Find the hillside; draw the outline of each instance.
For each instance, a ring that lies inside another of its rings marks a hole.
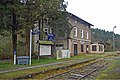
[[[108,51],[111,51],[112,50],[113,38],[113,32],[111,32],[99,29],[91,29],[92,37],[92,42],[96,42],[101,41],[109,44],[109,48]],[[120,50],[120,35],[116,34],[115,35],[115,46],[116,50]]]

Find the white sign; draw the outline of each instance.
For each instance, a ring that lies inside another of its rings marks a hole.
[[[81,45],[82,44],[86,43],[84,41],[80,41]]]
[[[51,55],[51,45],[40,45],[40,55]]]
[[[68,50],[57,50],[57,59],[70,58],[70,51]]]
[[[62,58],[70,58],[70,51],[68,50],[62,50]]]

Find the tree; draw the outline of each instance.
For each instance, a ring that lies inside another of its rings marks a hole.
[[[56,25],[56,27],[59,27],[59,25],[58,25],[60,20],[59,19],[64,15],[61,15],[62,13],[60,10],[64,11],[66,8],[65,4],[63,4],[64,2],[64,0],[48,0],[50,1],[46,0],[37,0],[33,3],[32,1],[34,0],[29,0],[26,4],[25,6],[27,7],[24,11],[26,12],[23,12],[23,10],[19,10],[22,11],[22,17],[20,18],[22,22],[19,23],[23,23],[24,26],[26,30],[25,32],[28,32],[25,34],[29,33],[29,31],[30,27],[34,25],[34,22],[37,21],[39,22],[39,28],[41,33],[40,35],[42,36],[40,36],[42,40],[44,37],[44,33],[43,29],[45,21],[47,20],[48,24],[54,31]],[[29,42],[29,38],[25,39],[28,41],[25,42]],[[28,36],[30,35],[26,35],[26,37]],[[64,20],[63,18],[62,22]],[[23,9],[22,7],[21,9]],[[20,11],[19,13],[21,13]],[[33,28],[35,27],[31,27]],[[27,51],[29,51],[28,49]]]
[[[94,32],[94,34],[92,34],[92,42],[96,42],[101,41],[106,43],[107,45],[107,49],[104,50],[108,51],[112,51],[113,50],[112,46],[113,48],[113,32],[111,32],[99,29],[92,29],[92,32]],[[116,34],[115,35],[115,43],[116,47],[115,45],[116,50],[119,50],[120,45],[119,47],[120,40],[118,39],[120,39],[120,35]]]
[[[14,64],[16,64],[15,61],[16,57],[16,53],[17,41],[17,36],[16,32],[18,25],[17,27],[16,15],[14,11],[14,8],[12,6],[14,5],[14,1],[8,0],[4,0],[6,1],[2,1],[1,5],[0,3],[1,9],[1,14],[0,14],[3,19],[1,22],[2,22],[2,26],[1,29],[6,29],[11,31],[12,33],[12,38],[13,48],[14,60]],[[9,18],[9,16],[12,20],[11,22]]]
[[[58,19],[53,23],[54,25],[56,24],[55,28],[54,29],[55,29],[54,31],[55,31],[56,37],[63,38],[67,40],[67,50],[69,45],[70,34],[72,29],[73,29],[74,26],[73,26],[69,23],[69,19],[71,14],[65,11],[64,12],[61,12],[61,14],[59,15]],[[54,23],[56,23],[54,24]],[[59,26],[59,27],[58,27]]]
[[[6,30],[12,32],[14,30],[15,35],[16,34],[19,34],[23,32],[24,31],[25,31],[26,37],[26,44],[27,48],[26,46],[27,52],[25,53],[29,53],[29,33],[30,29],[33,29],[34,28],[34,24],[37,20],[41,21],[42,25],[43,26],[38,25],[41,27],[40,31],[41,29],[41,34],[43,34],[43,28],[44,20],[46,20],[47,18],[47,20],[50,24],[52,28],[59,27],[57,26],[59,22],[58,22],[60,18],[59,17],[61,16],[59,16],[62,12],[60,10],[64,11],[66,7],[65,3],[64,5],[64,0],[48,0],[50,1],[46,0],[4,0],[4,1],[2,0],[0,6],[0,13],[1,11],[0,16],[1,16],[0,19],[1,22],[0,23],[1,27],[0,25],[0,30]],[[15,20],[16,21],[13,21],[13,16]],[[13,26],[17,27],[14,29],[13,28]],[[18,39],[14,40],[17,41],[17,40]],[[14,25],[12,24],[14,23]],[[58,23],[55,23],[56,22]],[[42,37],[43,39],[43,36]],[[16,45],[16,42],[15,43]]]

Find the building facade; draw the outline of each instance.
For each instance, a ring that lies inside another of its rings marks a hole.
[[[94,43],[93,45],[92,43],[90,49],[91,53],[104,53],[104,46],[105,48],[104,44],[100,43]]]
[[[68,38],[59,38],[59,36],[56,38],[55,38],[54,42],[56,46],[56,49],[69,50],[71,55],[71,56],[78,55],[81,53],[90,53],[91,36],[91,26],[93,26],[93,25],[82,19],[73,14],[69,13],[67,14],[70,14],[69,18],[69,22],[72,26],[72,28],[71,33],[70,33]],[[38,52],[38,44],[36,44],[39,39],[39,35],[35,35],[33,36],[34,38],[34,43],[33,41],[34,47],[34,52]],[[49,26],[49,25],[44,24],[44,28],[43,28],[45,33],[47,33],[52,34],[52,30]],[[38,30],[38,26],[37,24],[35,30]],[[47,40],[45,37],[44,40]]]
[[[93,26],[93,25],[82,19],[70,13],[68,14],[70,14],[69,21],[69,22],[73,27],[69,36],[69,38],[60,39],[56,39],[55,41],[57,48],[66,49],[70,51],[71,52],[71,56],[78,55],[81,53],[90,53],[90,49],[91,37],[91,26]]]

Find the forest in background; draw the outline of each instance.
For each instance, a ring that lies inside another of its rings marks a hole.
[[[98,28],[94,29],[92,27],[91,32],[92,38],[92,42],[99,42],[100,41],[105,43],[108,44],[109,48],[105,51],[112,51],[113,43],[113,32],[111,32],[99,29]],[[119,34],[115,34],[115,50],[120,50],[120,35]]]

